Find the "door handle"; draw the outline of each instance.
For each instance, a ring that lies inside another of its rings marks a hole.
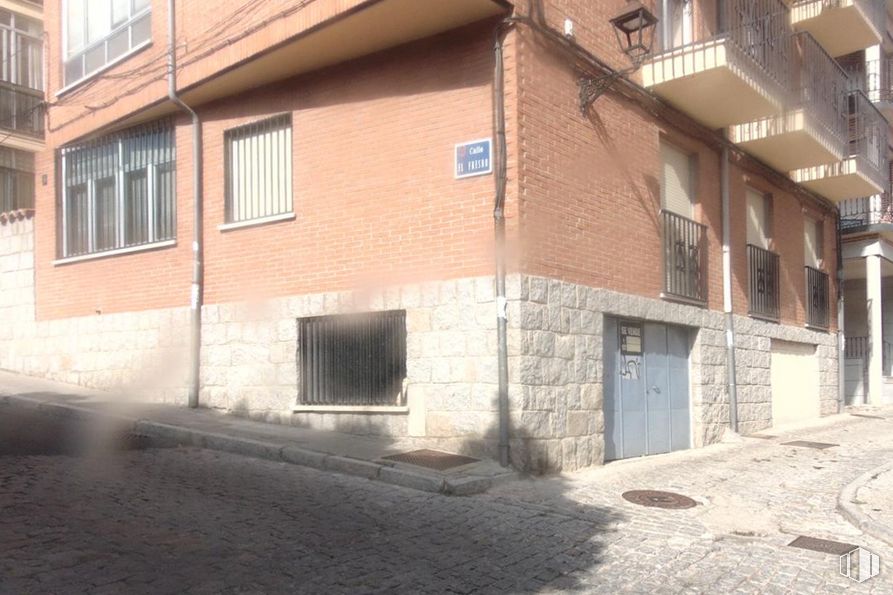
[[[661,391],[659,387],[655,386],[654,386],[650,389],[653,391],[657,394],[661,394]]]

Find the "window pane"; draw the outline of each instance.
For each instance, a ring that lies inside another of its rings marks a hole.
[[[151,36],[151,15],[147,15],[134,22],[132,26],[132,42],[131,46],[135,47],[144,42],[149,40]]]
[[[111,5],[109,0],[92,0],[87,14],[87,44],[91,44],[100,40],[107,36],[110,31],[111,21]]]
[[[42,90],[42,49],[40,43],[36,40],[18,36],[18,47],[16,51],[17,63],[17,71],[16,76],[18,84],[34,89]]]
[[[85,4],[86,0],[65,0],[65,5],[67,13],[65,17],[67,26],[67,47],[68,55],[71,56],[85,45],[86,36],[84,28],[85,26]]]
[[[130,0],[112,0],[111,8],[112,20],[112,28],[116,27],[126,22],[130,17]]]
[[[132,172],[127,175],[125,186],[126,191],[125,202],[125,215],[126,245],[130,246],[149,242],[148,207],[148,181],[146,169]]]
[[[117,247],[117,206],[114,177],[97,180],[94,186],[95,215],[94,220],[95,235],[94,246],[95,251],[109,250]]]
[[[84,76],[83,61],[83,56],[79,56],[70,60],[65,63],[65,77],[66,83],[70,83],[80,79]]]
[[[100,44],[100,45],[87,52],[85,55],[85,71],[88,73],[95,71],[104,66],[106,62],[105,53],[105,44]]]
[[[107,60],[110,62],[123,55],[130,49],[129,42],[129,32],[126,28],[110,38],[108,42],[108,47]]]
[[[67,197],[65,204],[65,219],[66,247],[64,256],[73,256],[88,253],[88,195],[86,183],[68,188]]]
[[[150,6],[152,0],[133,0],[133,13],[134,15],[141,11]]]
[[[12,25],[12,13],[4,9],[0,9],[0,24],[10,26]]]
[[[175,199],[174,195],[175,183],[175,168],[173,162],[156,167],[155,191],[156,195],[155,222],[155,241],[174,239]]]

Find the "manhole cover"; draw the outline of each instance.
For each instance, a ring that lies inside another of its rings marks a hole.
[[[857,546],[850,544],[817,538],[803,536],[799,536],[789,544],[789,546],[824,553],[838,555],[843,555],[857,548]]]
[[[818,449],[826,449],[838,446],[840,445],[834,444],[817,442],[807,441],[799,441],[793,441],[782,443],[782,445]]]
[[[455,454],[425,449],[419,450],[382,457],[385,459],[397,462],[410,464],[441,471],[480,461],[471,457]]]
[[[668,509],[686,509],[695,507],[697,504],[694,500],[686,496],[670,492],[647,490],[636,490],[623,493],[622,497],[626,500],[632,503],[648,507],[652,507]]]

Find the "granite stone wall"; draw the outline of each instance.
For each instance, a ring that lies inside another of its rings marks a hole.
[[[365,435],[390,436],[404,445],[437,448],[482,456],[497,455],[497,359],[496,310],[493,278],[480,277],[370,290],[323,293],[245,303],[213,304],[203,307],[201,405],[272,422]],[[507,279],[511,457],[517,466],[533,472],[572,470],[604,462],[603,380],[605,316],[628,318],[685,326],[691,328],[691,370],[692,444],[696,447],[716,442],[727,432],[729,415],[723,314],[703,308],[641,297],[534,276],[514,274]],[[33,222],[25,219],[0,226],[0,368],[116,392],[123,397],[182,404],[186,403],[188,308],[182,308],[35,321],[34,301]],[[338,412],[300,405],[297,322],[301,317],[396,309],[407,310],[407,375],[404,402],[384,411],[360,407]],[[772,425],[771,352],[773,339],[815,345],[819,364],[822,415],[837,411],[837,335],[736,316],[739,416],[741,433],[757,432]]]

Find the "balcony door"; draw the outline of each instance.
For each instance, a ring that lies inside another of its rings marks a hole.
[[[661,11],[665,18],[661,20],[661,31],[662,49],[667,50],[687,45],[693,42],[693,30],[694,26],[693,11],[693,0],[661,0]]]

